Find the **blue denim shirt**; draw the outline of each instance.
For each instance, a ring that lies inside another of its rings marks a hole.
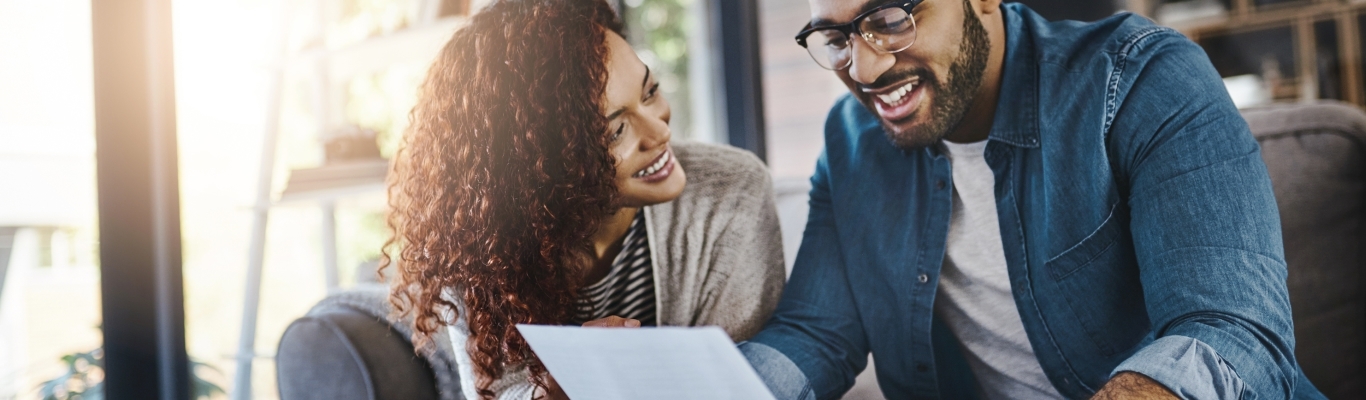
[[[1094,23],[1049,22],[1022,5],[1005,3],[1006,51],[1002,86],[985,157],[994,174],[998,216],[1013,294],[1031,345],[1052,384],[1067,398],[1091,397],[1116,371],[1131,370],[1148,375],[1184,397],[1265,398],[1321,397],[1301,374],[1293,354],[1294,342],[1278,213],[1260,150],[1202,49],[1177,32],[1127,13]],[[825,127],[826,147],[813,176],[808,224],[781,305],[763,331],[742,347],[755,363],[756,353],[776,351],[801,372],[797,385],[821,398],[836,398],[850,387],[872,351],[880,387],[889,398],[972,398],[977,388],[956,339],[932,313],[945,248],[953,192],[949,159],[933,147],[905,151],[890,144],[874,115],[848,95],[832,108]],[[756,368],[770,384],[781,380],[756,362]]]

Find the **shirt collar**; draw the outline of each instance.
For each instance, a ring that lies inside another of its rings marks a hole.
[[[1006,39],[1006,51],[1002,69],[1002,81],[989,139],[1020,147],[1034,148],[1039,146],[1038,114],[1038,79],[1037,65],[1033,60],[1035,52],[1034,44],[1025,20],[1029,11],[1013,3],[1001,5],[1003,16]]]

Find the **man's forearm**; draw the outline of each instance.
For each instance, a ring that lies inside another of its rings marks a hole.
[[[1146,399],[1180,399],[1176,395],[1161,384],[1154,380],[1138,373],[1125,371],[1115,375],[1093,396],[1092,400]]]

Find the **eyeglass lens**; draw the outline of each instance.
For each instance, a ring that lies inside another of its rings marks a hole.
[[[894,7],[881,10],[867,16],[856,24],[862,39],[876,50],[885,53],[895,53],[908,48],[915,40],[916,32],[914,19],[903,9]],[[838,29],[825,29],[813,32],[808,36],[806,48],[813,59],[823,68],[834,70],[847,67],[852,58],[852,45],[848,36]]]

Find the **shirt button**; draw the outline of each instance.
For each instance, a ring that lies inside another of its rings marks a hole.
[[[918,281],[921,283],[926,283],[928,280],[928,275],[926,274],[920,274],[918,277]]]
[[[923,364],[917,364],[916,366],[916,370],[923,373],[928,371],[929,369],[927,365],[922,363]]]
[[[946,183],[945,181],[941,179],[936,182],[936,188],[941,190],[945,188],[946,187]]]

